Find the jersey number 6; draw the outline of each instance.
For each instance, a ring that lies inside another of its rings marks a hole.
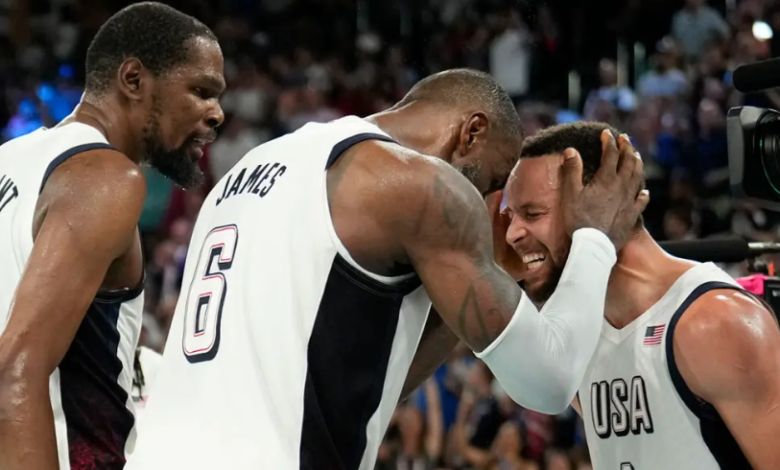
[[[219,350],[221,319],[228,286],[224,273],[232,267],[238,239],[238,230],[234,224],[215,228],[207,235],[201,248],[193,279],[187,294],[183,336],[183,351],[190,364],[213,360]]]

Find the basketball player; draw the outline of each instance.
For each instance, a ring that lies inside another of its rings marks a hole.
[[[771,470],[780,468],[780,449],[775,440],[780,433],[780,331],[765,303],[744,292],[732,278],[711,263],[699,264],[669,256],[654,241],[639,221],[632,235],[619,253],[609,281],[601,339],[578,393],[592,461],[596,470],[741,469]],[[509,224],[505,239],[524,262],[523,287],[537,306],[552,301],[556,285],[562,282],[571,245],[562,223],[560,176],[564,150],[572,147],[578,149],[583,161],[585,181],[598,171],[602,161],[599,136],[605,128],[616,135],[616,131],[601,123],[576,123],[549,128],[528,140],[506,189]]]
[[[183,288],[135,454],[128,460],[128,470],[229,468],[372,470],[380,443],[393,412],[428,315],[439,315],[492,369],[512,397],[529,407],[551,412],[564,410],[574,395],[598,334],[606,283],[616,250],[605,233],[619,246],[648,199],[645,193],[637,200],[642,164],[626,141],[606,143],[608,166],[597,176],[598,183],[582,190],[577,158],[568,161],[567,225],[577,252],[568,265],[567,282],[542,314],[524,298],[518,285],[493,260],[492,231],[483,196],[503,186],[523,144],[520,123],[510,98],[488,74],[456,69],[421,80],[394,108],[368,118],[346,117],[327,124],[310,123],[298,131],[265,144],[248,153],[215,187],[201,208],[185,268]],[[438,313],[430,313],[431,299]]]
[[[141,326],[143,263],[137,225],[145,195],[145,184],[138,164],[146,161],[182,186],[193,187],[200,179],[196,163],[203,145],[214,138],[214,128],[224,119],[217,98],[224,86],[222,53],[212,32],[197,20],[159,3],[139,3],[117,13],[102,26],[88,49],[85,93],[74,113],[52,129],[42,129],[4,144],[0,149],[0,262],[0,322],[5,328],[0,339],[0,466],[3,470],[62,469],[121,469],[132,443],[133,414],[129,394],[133,375],[133,357]]]

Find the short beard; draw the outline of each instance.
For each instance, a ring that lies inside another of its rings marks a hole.
[[[528,285],[526,284],[525,289],[528,296],[535,304],[543,304],[548,301],[557,288],[564,269],[557,266],[554,266],[550,276],[539,286],[532,290],[528,290]]]
[[[158,106],[158,101],[155,97],[151,115],[143,131],[143,142],[145,153],[145,161],[149,163],[151,167],[155,169],[185,190],[193,189],[203,184],[205,177],[197,162],[191,158],[187,149],[191,139],[187,139],[181,147],[171,150],[164,148],[160,134],[159,116],[161,112]]]
[[[478,163],[468,163],[470,164],[458,165],[453,166],[464,176],[476,187],[478,187],[478,182],[481,171],[481,165]]]

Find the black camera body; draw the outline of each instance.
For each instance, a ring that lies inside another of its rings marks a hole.
[[[739,107],[730,109],[727,116],[727,129],[729,168],[731,190],[734,197],[747,200],[761,207],[775,211],[780,211],[780,112],[770,109],[750,107]]]

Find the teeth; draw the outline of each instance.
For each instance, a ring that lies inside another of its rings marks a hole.
[[[522,257],[522,261],[527,264],[537,261],[543,261],[545,256],[541,253],[533,253],[531,254],[523,255]]]
[[[530,263],[527,264],[527,268],[530,270],[532,270],[541,267],[543,264],[543,260],[538,260],[540,261],[534,261]]]

